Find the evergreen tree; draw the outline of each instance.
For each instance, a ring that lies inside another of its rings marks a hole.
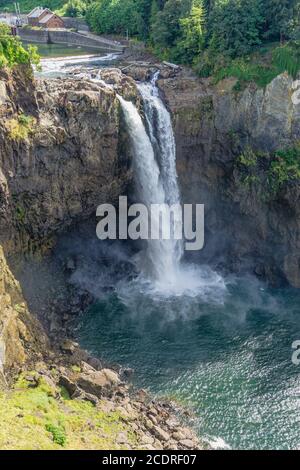
[[[94,31],[100,34],[119,34],[124,35],[128,32],[130,36],[142,36],[143,32],[143,23],[139,9],[137,7],[137,0],[98,0],[98,2],[91,5],[88,9],[86,15],[87,20],[93,31]]]
[[[180,20],[188,14],[191,8],[192,0],[168,0],[165,4],[163,10],[159,11],[156,16],[154,22],[152,26],[152,35],[153,43],[161,47],[167,48],[176,46],[176,43],[179,38],[181,33],[180,24]]]
[[[205,14],[203,6],[202,0],[193,0],[191,10],[188,16],[180,20],[181,36],[177,46],[177,55],[179,60],[183,63],[191,64],[195,58],[199,55],[204,45],[204,32]]]
[[[142,23],[140,27],[142,39],[146,40],[149,36],[150,32],[151,12],[152,12],[153,3],[156,3],[156,1],[150,0],[137,0],[137,1],[136,5],[142,21]]]
[[[294,40],[300,40],[300,2],[298,2],[295,6],[293,13],[293,16],[289,24],[289,36]]]
[[[289,37],[290,26],[291,20],[292,22],[294,12],[299,2],[298,0],[266,0],[263,2],[264,8],[265,25],[264,30],[264,37],[268,39],[275,40],[279,40],[282,42]]]
[[[261,5],[261,0],[229,0],[225,3],[221,0],[219,0],[213,9],[210,28],[210,47],[219,52],[229,55],[233,57],[243,55],[250,53],[253,47],[261,44],[260,36],[263,19]]]

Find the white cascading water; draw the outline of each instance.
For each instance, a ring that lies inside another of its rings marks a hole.
[[[121,97],[119,97],[120,102],[123,109],[124,115],[134,154],[134,167],[136,179],[136,184],[140,202],[144,204],[150,209],[151,204],[164,204],[168,202],[162,176],[157,162],[155,156],[154,148],[141,117],[137,109],[133,103],[126,101]],[[141,268],[144,274],[153,280],[159,283],[170,283],[175,281],[178,268],[179,256],[178,241],[172,240],[153,240],[149,239],[147,242],[146,256],[142,256]],[[159,219],[152,218],[151,225],[159,227]],[[179,202],[179,191],[177,191],[178,195],[175,202]]]
[[[158,161],[159,161],[161,181],[164,189],[164,202],[170,206],[176,204],[180,204],[181,201],[177,178],[176,161],[176,146],[172,123],[170,114],[159,96],[159,91],[156,84],[160,72],[158,71],[154,76],[150,83],[144,83],[137,85],[143,99],[146,119],[149,130],[150,138]],[[182,240],[171,240],[169,244],[166,244],[166,249],[171,250],[177,270],[183,254],[183,245]],[[181,223],[181,220],[175,220],[171,223],[175,225]]]
[[[144,204],[148,207],[152,204],[180,204],[180,194],[178,186],[176,166],[176,147],[170,114],[160,98],[156,82],[160,73],[157,71],[150,83],[142,83],[137,85],[143,99],[146,123],[145,125],[135,105],[119,96],[132,146],[134,155],[135,180],[140,200]],[[151,282],[151,289],[164,295],[179,296],[183,294],[197,297],[199,293],[204,297],[213,295],[218,300],[223,297],[225,286],[222,278],[208,268],[200,268],[193,265],[186,265],[181,262],[183,254],[183,241],[172,238],[168,240],[148,240],[146,252],[141,254],[139,265],[142,275]],[[170,220],[170,233],[174,235],[174,227],[180,221],[175,219]],[[151,223],[160,226],[160,221],[152,218]],[[220,294],[216,295],[216,289]]]

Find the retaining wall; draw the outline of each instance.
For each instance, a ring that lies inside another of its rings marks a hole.
[[[31,42],[36,43],[46,43],[61,44],[74,45],[97,49],[107,51],[118,52],[122,52],[124,49],[124,47],[113,42],[105,39],[102,40],[101,37],[94,38],[89,36],[86,36],[82,34],[65,30],[38,30],[26,28],[19,28],[18,33],[21,39]]]

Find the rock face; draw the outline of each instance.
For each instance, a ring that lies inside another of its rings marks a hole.
[[[25,363],[41,357],[41,351],[46,352],[49,346],[47,338],[37,320],[32,317],[29,311],[21,291],[20,286],[13,276],[7,264],[1,246],[0,248],[0,384],[4,373],[8,372]]]
[[[237,94],[233,88],[237,80],[229,79],[220,82],[217,86],[213,86],[206,80],[200,80],[188,74],[181,74],[176,77],[159,81],[159,85],[173,117],[174,127],[177,146],[177,164],[183,202],[190,203],[204,203],[206,218],[206,244],[204,249],[198,256],[199,260],[228,268],[235,272],[250,271],[275,284],[286,282],[300,289],[300,188],[299,181],[295,180],[286,185],[273,197],[266,198],[266,188],[263,183],[245,185],[237,166],[238,157],[248,148],[255,152],[270,152],[288,147],[300,141],[300,81],[294,81],[286,74],[278,76],[264,90],[252,85]],[[263,168],[256,170],[263,172]]]
[[[0,194],[1,202],[0,225],[1,241],[9,251],[11,245],[19,245],[26,251],[30,245],[42,244],[44,247],[52,236],[80,220],[88,219],[94,212],[99,204],[114,201],[125,189],[130,177],[127,159],[119,152],[120,112],[119,103],[113,90],[103,86],[84,81],[62,80],[40,81],[37,85],[28,80],[27,88],[19,83],[21,79],[16,72],[12,75],[1,78],[0,137]],[[14,91],[23,87],[24,91],[16,96]],[[1,88],[6,83],[6,95]]]
[[[29,67],[18,67],[10,71],[0,69],[0,369],[8,369],[24,363],[35,353],[39,354],[47,350],[45,344],[46,338],[39,323],[31,317],[21,291],[7,264],[8,256],[37,250],[42,253],[51,246],[54,237],[72,225],[96,215],[96,209],[99,204],[113,202],[125,191],[130,178],[129,163],[120,145],[122,138],[120,127],[121,116],[119,102],[114,89],[82,80],[56,80],[35,82]],[[134,100],[134,81],[124,76],[118,82],[119,92],[125,91]]]

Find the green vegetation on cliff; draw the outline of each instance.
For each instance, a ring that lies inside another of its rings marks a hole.
[[[258,183],[264,187],[264,197],[273,199],[284,186],[289,183],[300,179],[300,143],[297,143],[293,146],[284,148],[273,153],[259,153],[247,146],[237,160],[236,166],[240,173],[242,182],[247,186]]]
[[[10,28],[6,25],[0,23],[0,67],[9,66],[7,67],[12,67],[19,64],[39,64],[39,57],[37,53],[37,48],[33,46],[29,46],[26,50],[22,45],[20,39],[11,35]]]
[[[16,140],[18,141],[23,140],[27,140],[29,136],[33,133],[36,122],[35,118],[22,114],[15,118],[8,119],[5,125],[9,131],[9,135],[12,140]]]
[[[278,75],[284,72],[288,72],[295,80],[300,69],[300,43],[291,41],[281,46],[270,45],[255,52],[248,56],[235,58],[224,62],[224,58],[216,57],[214,63],[211,57],[205,56],[203,61],[198,63],[196,68],[201,76],[213,75],[214,83],[218,83],[221,80],[230,77],[234,77],[238,79],[235,89],[238,91],[250,82],[255,82],[259,87],[264,87],[274,79]]]
[[[12,390],[0,392],[0,417],[1,421],[0,438],[0,449],[28,450],[91,449],[119,449],[127,447],[116,443],[117,436],[121,433],[127,432],[129,441],[134,445],[135,439],[122,418],[121,414],[116,411],[104,411],[104,407],[96,407],[89,402],[76,399],[71,400],[64,389],[57,389],[47,377],[37,379],[34,372],[22,374]]]

